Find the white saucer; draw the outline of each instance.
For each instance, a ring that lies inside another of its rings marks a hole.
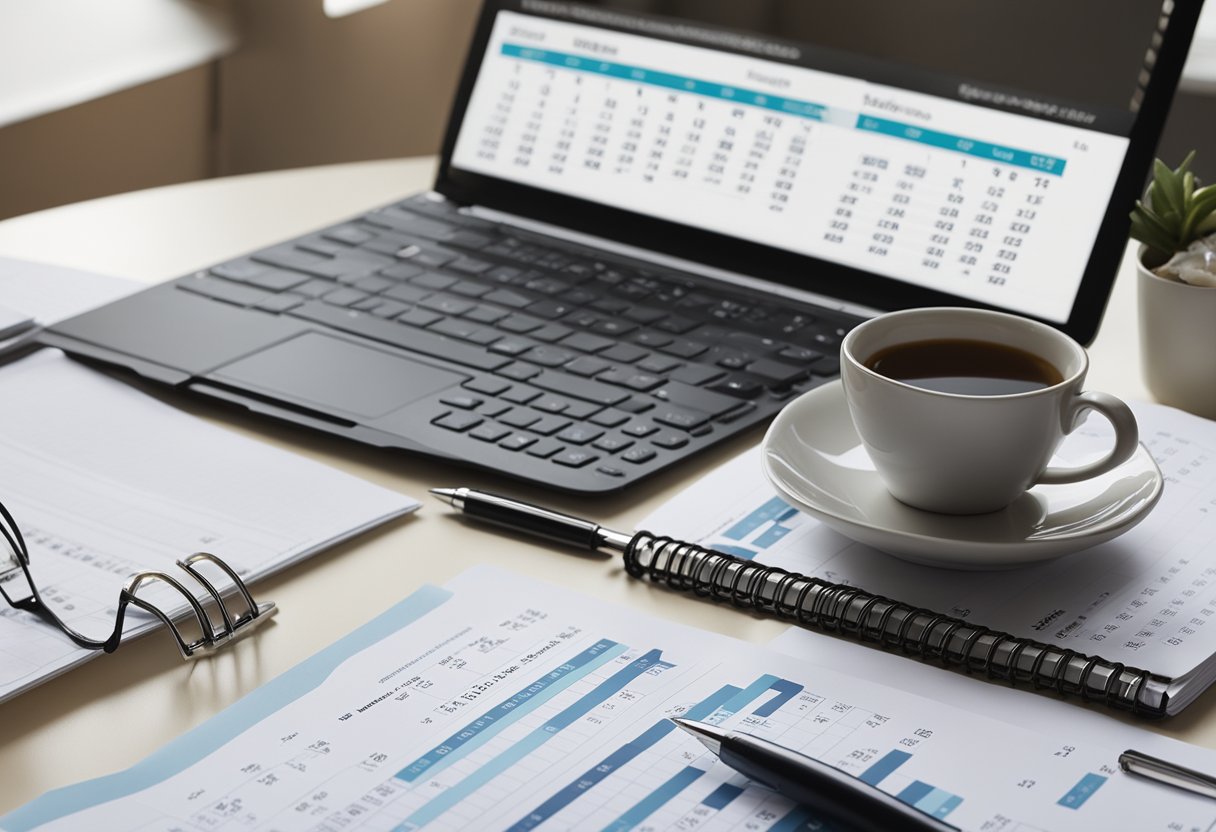
[[[833,382],[801,395],[779,413],[763,440],[762,453],[765,475],[785,500],[844,535],[901,558],[922,564],[960,569],[1001,569],[1049,559],[1112,539],[1133,527],[1148,514],[1163,493],[1163,477],[1153,458],[1142,445],[1128,462],[1104,475],[1076,484],[1034,487],[1003,510],[985,515],[953,516],[918,510],[898,501],[887,492],[859,440],[848,413],[841,383]]]

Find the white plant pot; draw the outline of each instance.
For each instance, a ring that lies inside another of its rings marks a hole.
[[[1138,303],[1142,364],[1146,385],[1158,401],[1210,419],[1216,419],[1216,287],[1194,286],[1158,277],[1142,265],[1138,256]]]

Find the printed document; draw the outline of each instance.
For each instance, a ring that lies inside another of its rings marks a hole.
[[[1116,758],[1128,746],[1197,769],[1216,772],[1216,753],[1123,725],[1107,733],[1072,730],[1073,709],[1059,708],[1040,723],[1019,726],[747,643],[661,621],[488,567],[478,567],[441,588],[427,587],[127,771],[51,793],[0,819],[6,832],[125,828],[143,832],[259,830],[680,830],[782,832],[818,827],[811,813],[735,773],[667,719],[679,715],[757,734],[820,759],[964,830],[1208,830],[1216,820],[1216,802],[1121,773]]]
[[[99,640],[111,634],[120,588],[132,573],[148,568],[176,572],[175,560],[206,550],[226,560],[246,580],[260,578],[328,546],[417,508],[416,501],[327,467],[215,427],[48,349],[0,368],[0,470],[4,471],[0,499],[16,519],[30,550],[30,570],[42,594],[51,595],[70,627]],[[0,702],[99,653],[75,647],[61,632],[0,602]],[[149,615],[128,615],[127,634],[143,633],[157,624]]]

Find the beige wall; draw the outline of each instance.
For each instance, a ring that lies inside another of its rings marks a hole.
[[[224,174],[352,160],[436,153],[480,2],[476,0],[395,0],[343,18],[329,19],[323,15],[320,0],[246,0],[235,5],[241,41],[239,50],[221,63],[219,75],[219,171]]]
[[[0,128],[0,218],[114,193],[207,177],[213,169],[211,97],[213,66],[195,69],[77,106]]]
[[[325,18],[320,0],[210,0],[229,8],[237,18],[241,44],[236,52],[216,63],[0,129],[0,218],[114,193],[220,175],[357,160],[436,153],[480,0],[396,0],[344,18]]]

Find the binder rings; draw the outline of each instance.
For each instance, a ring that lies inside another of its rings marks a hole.
[[[1075,651],[1011,635],[845,585],[784,570],[645,531],[635,533],[623,553],[626,572],[670,587],[818,629],[873,642],[994,678],[1075,695],[1147,717],[1166,717],[1174,686],[1173,681],[1150,672]]]

